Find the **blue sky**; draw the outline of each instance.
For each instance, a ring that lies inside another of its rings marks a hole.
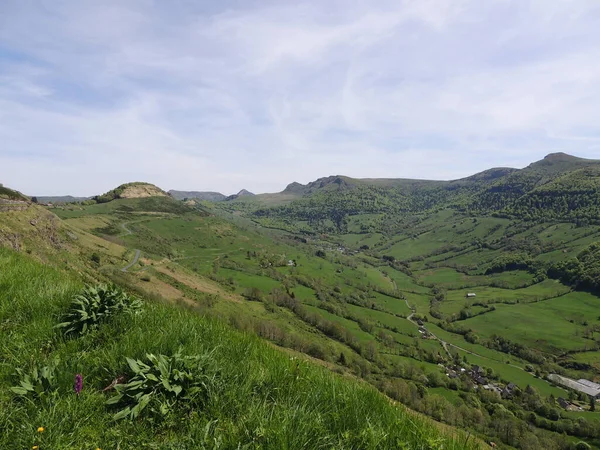
[[[229,194],[245,188],[255,192],[277,192],[293,181],[305,183],[332,174],[365,177],[459,178],[493,166],[523,167],[549,153],[561,151],[589,158],[600,158],[600,2],[593,0],[343,0],[286,1],[106,0],[1,0],[0,5],[0,182],[29,194],[57,194],[94,195],[129,181],[150,181],[165,189],[214,190]]]

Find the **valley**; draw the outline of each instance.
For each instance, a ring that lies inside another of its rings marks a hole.
[[[186,310],[185,322],[193,329],[193,317],[242,331],[242,341],[256,335],[311,366],[324,366],[345,382],[374,387],[390,401],[402,403],[442,435],[449,425],[457,437],[453,447],[415,441],[403,448],[463,448],[494,443],[498,448],[545,449],[597,448],[600,444],[600,414],[586,394],[566,389],[551,381],[551,375],[596,381],[600,380],[600,243],[600,162],[556,153],[523,169],[494,169],[457,181],[360,180],[334,175],[303,186],[294,182],[279,194],[225,196],[212,192],[178,192],[178,200],[155,186],[134,182],[88,200],[45,206],[28,203],[27,209],[0,211],[0,243],[12,250],[2,250],[5,270],[30,257],[55,268],[60,279],[112,282],[149,301],[165,318]],[[401,448],[386,440],[385,446],[354,441],[335,444],[335,448]],[[193,336],[171,329],[172,338],[196,343]],[[8,361],[17,361],[13,344],[1,348]],[[13,310],[5,306],[1,318],[10,330]],[[6,202],[28,200],[6,190]],[[4,369],[0,381],[7,384],[12,374]],[[59,351],[68,355],[69,341]],[[253,440],[249,448],[263,448]],[[283,361],[280,351],[272,358]]]

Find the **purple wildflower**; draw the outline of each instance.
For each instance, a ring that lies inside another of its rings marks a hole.
[[[77,374],[75,377],[74,390],[77,395],[79,395],[83,388],[83,379],[81,374]]]

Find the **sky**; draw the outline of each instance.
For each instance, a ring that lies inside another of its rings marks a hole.
[[[31,195],[94,195],[131,181],[148,181],[168,190],[209,190],[232,194],[244,188],[254,192],[277,192],[293,181],[305,183],[330,174],[358,177],[457,179],[494,166],[523,167],[555,151],[600,160],[600,3],[596,0],[341,0],[274,1],[236,0],[0,0],[0,183]]]

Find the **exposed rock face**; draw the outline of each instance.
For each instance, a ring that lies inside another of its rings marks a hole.
[[[153,185],[149,184],[136,184],[128,186],[119,194],[119,198],[136,198],[159,197],[167,197],[168,195],[163,191],[159,188]]]

